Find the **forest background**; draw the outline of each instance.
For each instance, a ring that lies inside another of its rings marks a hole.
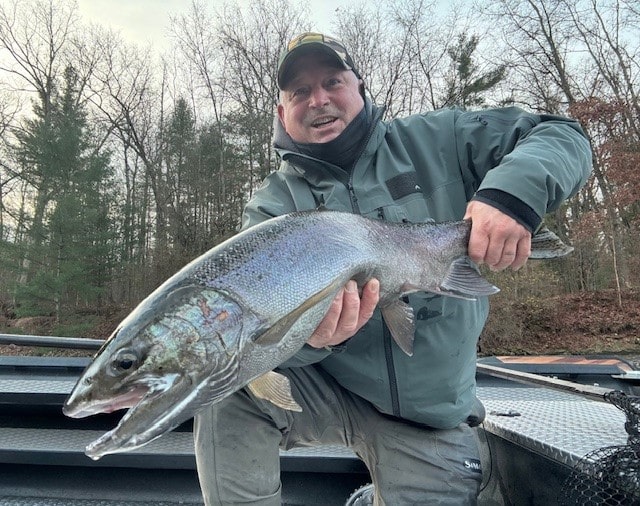
[[[0,5],[0,332],[105,338],[132,307],[188,261],[237,232],[243,206],[266,175],[278,167],[271,144],[276,96],[275,72],[279,53],[289,39],[301,32],[317,29],[308,3],[279,0],[227,3],[192,1],[188,10],[167,20],[167,50],[134,44],[104,25],[83,23],[74,0],[1,0]],[[536,113],[569,115],[579,120],[592,141],[594,172],[586,187],[545,221],[576,249],[566,260],[529,264],[521,272],[487,273],[503,291],[492,299],[492,315],[480,343],[480,353],[635,352],[640,348],[640,170],[640,7],[636,0],[484,0],[446,4],[423,0],[368,1],[336,8],[331,33],[346,42],[375,104],[386,106],[385,119],[452,106],[468,109],[515,105]]]

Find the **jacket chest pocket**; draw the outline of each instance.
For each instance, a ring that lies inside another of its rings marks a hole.
[[[400,200],[388,205],[377,208],[377,218],[393,222],[404,222],[419,223],[431,221],[428,206],[422,194],[415,194],[404,197]]]

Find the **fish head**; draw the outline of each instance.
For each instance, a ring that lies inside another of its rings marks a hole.
[[[205,287],[189,285],[155,292],[132,312],[113,333],[79,379],[63,407],[63,412],[68,416],[77,418],[124,409],[128,409],[117,427],[87,447],[87,455],[96,459],[108,453],[127,451],[146,444],[190,418],[203,403],[203,398],[211,402],[232,393],[238,370],[238,360],[242,327],[242,308],[225,294]]]

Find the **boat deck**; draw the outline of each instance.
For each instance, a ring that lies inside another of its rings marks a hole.
[[[62,416],[60,408],[86,363],[87,359],[35,359],[0,357],[0,499],[0,504],[18,506],[36,504],[81,506],[88,505],[201,504],[195,469],[195,459],[190,423],[133,452],[106,456],[95,462],[84,455],[85,446],[114,426],[121,415],[99,415],[82,420],[73,420]],[[613,406],[571,394],[478,375],[478,394],[488,413],[483,425],[489,445],[498,438],[556,464],[569,468],[588,452],[602,447],[626,444],[625,415]],[[321,505],[342,504],[348,492],[368,479],[364,466],[351,451],[336,446],[281,452],[285,504],[314,504],[309,498],[315,496]],[[337,496],[333,500],[327,496],[326,480],[330,475]]]

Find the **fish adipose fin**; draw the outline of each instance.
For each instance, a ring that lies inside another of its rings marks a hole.
[[[449,270],[436,292],[445,295],[472,300],[479,296],[487,296],[499,292],[498,288],[490,283],[482,277],[476,265],[467,257],[463,257],[453,261],[449,268]]]
[[[259,377],[248,384],[247,387],[255,397],[269,401],[280,408],[288,410],[301,412],[302,408],[299,405],[293,398],[289,379],[285,376],[274,371],[270,371]]]
[[[381,312],[385,322],[387,325],[392,336],[399,347],[409,356],[413,356],[413,344],[415,331],[414,314],[412,307],[399,299],[395,299],[393,302],[381,308]]]

